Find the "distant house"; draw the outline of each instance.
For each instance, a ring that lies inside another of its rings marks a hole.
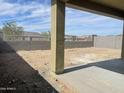
[[[75,41],[77,36],[71,35],[65,35],[65,41]]]
[[[69,35],[65,35],[65,41],[91,41],[92,39],[92,35],[85,35],[79,36]]]
[[[36,32],[23,32],[23,36],[26,38],[24,40],[39,41],[46,40],[49,40],[48,36],[43,35],[42,33]]]
[[[83,36],[78,36],[77,39],[79,41],[91,41],[92,39],[92,35],[81,35]]]
[[[42,35],[40,33],[36,32],[28,32],[24,31],[23,34],[25,36],[35,36],[40,37]]]

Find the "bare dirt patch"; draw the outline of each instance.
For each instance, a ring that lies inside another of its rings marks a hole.
[[[120,58],[120,50],[116,49],[112,49],[98,48],[74,48],[72,49],[65,49],[65,67],[72,66],[72,65],[85,64],[89,63],[96,62],[100,61],[113,59]],[[50,53],[51,54],[50,50],[37,50],[33,51],[18,51],[17,53],[29,64],[34,68],[37,69],[37,70],[43,68],[41,67],[45,68],[49,67],[51,61],[51,57]]]

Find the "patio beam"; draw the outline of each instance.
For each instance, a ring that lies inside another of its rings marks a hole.
[[[65,4],[69,7],[73,7],[71,8],[79,9],[84,11],[88,11],[94,13],[107,16],[119,19],[123,20],[124,18],[124,11],[120,10],[116,8],[101,4],[94,2],[91,0],[70,0]]]
[[[51,31],[51,51],[52,55],[51,53],[52,57],[51,55],[52,59],[51,68],[52,72],[57,73],[55,74],[59,74],[63,73],[64,69],[64,38],[65,22],[65,3],[60,0],[52,0],[52,16],[51,20],[52,18]]]

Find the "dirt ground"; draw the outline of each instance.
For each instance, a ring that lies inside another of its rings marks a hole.
[[[101,61],[109,60],[113,59],[117,59],[120,58],[121,52],[119,49],[115,49],[99,48],[73,48],[71,49],[65,49],[65,68],[68,67],[79,65],[85,65],[91,63],[95,63]],[[36,50],[32,51],[18,51],[17,53],[32,67],[36,70],[37,70],[43,75],[47,75],[46,77],[50,77],[52,76],[48,75],[50,68],[51,56],[51,51],[49,50]],[[63,85],[63,82],[57,80],[57,82],[52,80],[52,82],[56,83],[56,86],[54,87],[59,86],[59,90],[63,92],[60,93],[73,93],[73,88],[72,90],[71,86]]]
[[[118,58],[120,58],[121,51],[119,49],[115,49],[99,48],[75,48],[71,49],[65,49],[65,67],[73,66],[74,65],[85,64],[101,61],[113,59]],[[49,66],[51,61],[51,57],[50,53],[51,54],[50,50],[35,50],[33,51],[18,51],[17,53],[29,64],[34,68],[37,70],[45,67],[45,68],[50,69],[46,67],[50,67]]]
[[[25,51],[21,50],[23,51],[12,52],[14,51],[10,52],[6,51],[5,53],[3,52],[0,53],[0,88],[3,87],[14,88],[18,89],[15,91],[7,92],[8,93],[57,93],[57,91],[39,74],[39,72],[47,73],[45,72],[50,70],[49,69],[51,60],[51,51],[49,50],[41,50]],[[71,49],[65,49],[65,67],[67,67],[82,64],[86,64],[100,61],[113,59],[120,58],[120,50],[115,49],[91,48],[75,48]],[[2,93],[7,93],[5,92],[7,91],[2,91]],[[67,91],[66,93],[72,93]],[[66,88],[65,90],[67,90]]]
[[[15,52],[7,52],[9,53],[5,52],[7,53],[0,53],[0,93],[59,93],[51,86],[52,85],[47,82],[49,81],[47,81],[40,75],[38,71],[33,68],[22,58]]]

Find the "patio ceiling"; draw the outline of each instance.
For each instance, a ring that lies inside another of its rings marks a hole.
[[[123,20],[124,18],[124,0],[63,0],[61,1],[65,2],[68,7],[70,7],[83,10],[86,11],[87,11],[99,14],[112,17]]]

